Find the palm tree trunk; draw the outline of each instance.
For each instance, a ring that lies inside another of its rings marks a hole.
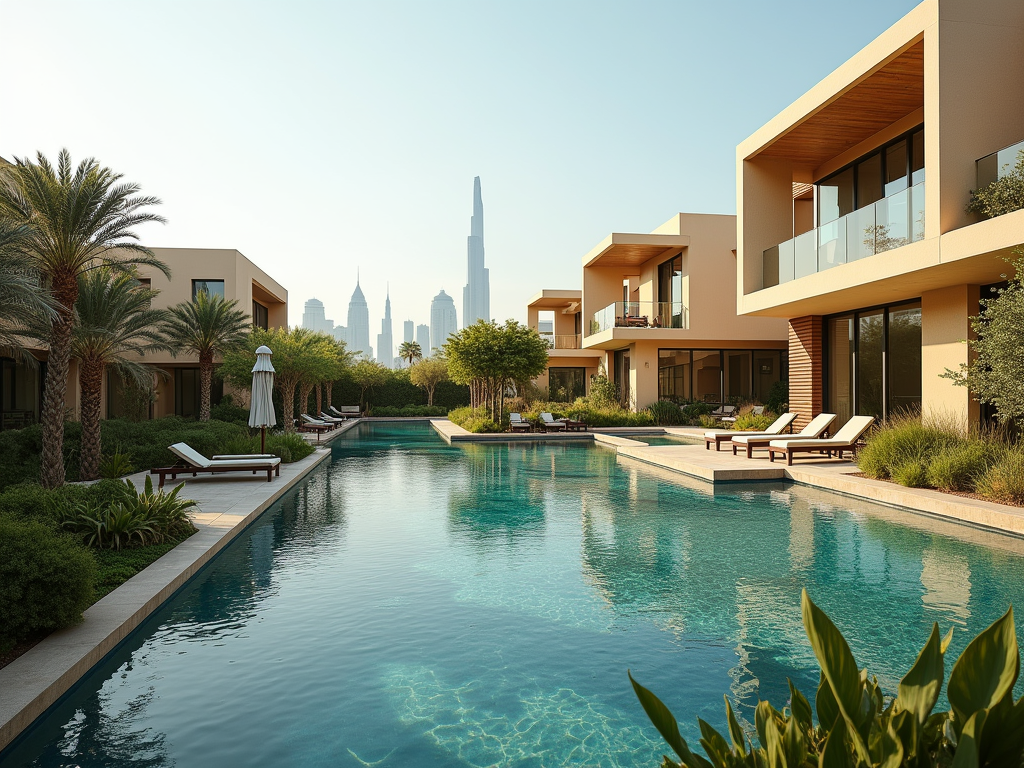
[[[81,423],[80,480],[86,481],[98,479],[101,456],[101,436],[100,413],[102,382],[104,364],[95,360],[84,360],[80,363],[79,377],[81,404]]]
[[[326,409],[329,413],[332,405],[332,394],[334,382],[332,381],[330,382],[326,382],[324,386],[325,390],[325,399]]]
[[[320,384],[315,385],[316,416],[319,418],[319,415],[323,409],[322,408],[322,388]]]
[[[200,369],[200,399],[199,422],[208,422],[210,418],[211,399],[213,364],[213,354],[209,352],[200,353],[199,359]]]
[[[74,319],[72,309],[77,299],[77,279],[72,276],[53,280],[54,295],[61,308],[51,327],[41,418],[42,436],[40,482],[44,488],[52,489],[63,486],[66,476],[63,456],[64,426],[70,357],[70,345]]]
[[[312,385],[303,381],[299,386],[299,408],[298,412],[300,415],[308,412],[309,397],[312,389]]]
[[[428,402],[428,406],[432,406],[433,397],[434,393],[434,386],[430,386],[427,388]]]

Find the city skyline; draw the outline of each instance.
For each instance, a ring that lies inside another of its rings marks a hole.
[[[466,327],[481,319],[491,321],[490,306],[489,271],[485,266],[484,227],[482,195],[480,177],[476,175],[474,179],[473,200],[473,213],[471,217],[471,230],[467,242],[467,282],[463,289],[463,305],[462,326]]]

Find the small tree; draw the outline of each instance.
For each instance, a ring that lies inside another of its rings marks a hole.
[[[425,389],[428,397],[428,405],[433,406],[433,398],[436,387],[440,382],[448,380],[448,365],[445,360],[437,358],[428,358],[418,362],[409,369],[410,381],[415,385]]]
[[[192,353],[198,355],[200,374],[200,396],[199,421],[210,421],[211,389],[215,358],[228,352],[241,348],[251,327],[251,321],[247,314],[238,308],[238,300],[227,300],[218,295],[212,295],[205,291],[199,291],[193,300],[184,302],[170,308],[163,329],[173,353]]]
[[[457,383],[470,385],[471,407],[486,407],[492,421],[502,420],[506,389],[515,383],[530,380],[541,374],[547,368],[548,346],[535,330],[510,319],[502,325],[481,320],[450,336],[444,347],[451,379]]]
[[[407,362],[409,366],[413,365],[414,361],[422,359],[423,355],[422,350],[418,342],[411,341],[409,342],[404,342],[400,345],[399,352],[399,357]]]
[[[976,338],[967,342],[975,358],[968,364],[962,364],[958,371],[946,370],[942,377],[951,379],[958,385],[968,387],[976,400],[996,406],[996,419],[1002,423],[1013,421],[1019,426],[1024,426],[1024,355],[1022,351],[1024,328],[1024,248],[1017,247],[1008,261],[1014,266],[1014,274],[1006,288],[998,291],[994,297],[981,299],[981,313],[971,319],[971,326]]]
[[[366,399],[366,393],[375,387],[384,385],[388,381],[389,369],[374,360],[362,359],[355,364],[351,370],[352,378],[360,388],[360,407],[365,409]]]
[[[1018,153],[1015,165],[1005,175],[981,189],[971,191],[971,198],[966,211],[978,213],[987,218],[991,218],[997,216],[1024,208],[1024,149]]]

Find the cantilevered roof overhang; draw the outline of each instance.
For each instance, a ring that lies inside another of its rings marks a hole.
[[[937,17],[936,0],[926,0],[820,82],[740,145],[737,152],[740,160],[759,158],[785,160],[804,168],[813,169],[864,141],[883,129],[923,107],[925,59],[924,31]]]
[[[688,247],[690,243],[690,235],[660,234],[612,233],[583,257],[583,267],[599,266],[604,267],[635,267],[669,251]]]
[[[561,310],[573,305],[579,305],[582,299],[582,290],[568,290],[544,289],[533,296],[529,301],[527,306],[548,310]]]

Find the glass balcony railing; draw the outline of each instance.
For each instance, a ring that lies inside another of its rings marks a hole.
[[[1024,150],[1024,141],[1018,143],[988,155],[976,161],[977,189],[982,189],[1006,175],[1013,169],[1017,162],[1019,153]]]
[[[669,328],[684,329],[688,327],[687,308],[680,302],[657,302],[643,301],[623,302],[619,301],[612,304],[594,314],[590,326],[591,335],[616,327],[629,328]]]
[[[924,238],[925,193],[923,181],[915,185],[764,251],[762,265],[762,287],[767,288],[869,256],[897,248]]]
[[[540,335],[547,345],[549,349],[581,349],[581,337],[579,334],[569,335],[559,335],[542,333]]]

